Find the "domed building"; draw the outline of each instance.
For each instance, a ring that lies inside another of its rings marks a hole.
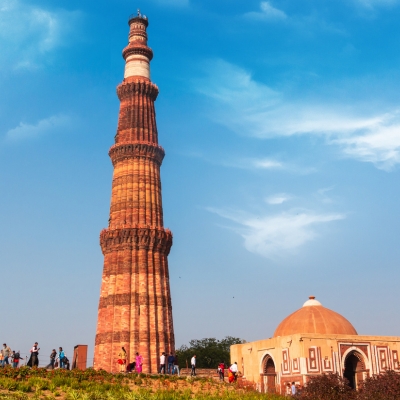
[[[359,386],[360,382],[370,376],[379,374],[390,368],[400,373],[398,354],[400,350],[400,337],[386,337],[358,335],[357,331],[345,317],[323,306],[311,295],[302,307],[285,318],[277,327],[272,338],[231,346],[231,361],[237,363],[244,380],[257,383],[258,389],[263,392],[273,392],[284,393],[288,384],[293,382],[302,387],[310,376],[326,373],[336,373],[348,379],[350,386],[355,389]]]

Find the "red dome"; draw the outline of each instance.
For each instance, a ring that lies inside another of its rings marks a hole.
[[[300,333],[323,334],[357,335],[357,332],[350,322],[341,315],[331,310],[324,307],[312,296],[310,296],[309,300],[304,303],[303,307],[291,314],[282,321],[274,332],[274,337],[291,335]]]

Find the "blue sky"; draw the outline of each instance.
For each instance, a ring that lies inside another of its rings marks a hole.
[[[120,53],[127,43],[128,16],[139,8],[149,17],[149,44],[155,55],[151,65],[152,79],[161,89],[156,105],[160,144],[167,150],[162,172],[165,225],[174,233],[174,243],[169,258],[176,342],[178,347],[193,338],[235,336],[250,340],[270,337],[281,320],[302,305],[309,295],[315,295],[325,306],[345,315],[361,334],[400,335],[400,323],[397,316],[400,248],[399,244],[400,84],[400,0],[209,1],[191,0],[106,1],[0,0],[0,220],[1,224],[0,259],[3,289],[1,339],[25,354],[34,340],[41,342],[43,364],[53,347],[63,346],[71,355],[74,344],[83,343],[93,348],[103,258],[99,245],[99,231],[107,225],[113,168],[107,154],[116,131],[119,103],[114,88],[123,79],[124,61]]]

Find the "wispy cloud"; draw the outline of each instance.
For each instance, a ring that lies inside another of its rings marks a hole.
[[[326,223],[339,220],[344,219],[346,215],[340,214],[323,214],[305,210],[301,211],[297,210],[276,214],[256,217],[239,211],[224,210],[212,208],[207,209],[215,213],[224,218],[234,222],[237,226],[230,228],[242,236],[245,248],[251,252],[270,259],[278,259],[283,257],[288,253],[293,253],[308,242],[314,239],[318,236],[318,227]]]
[[[365,162],[370,162],[374,164],[379,168],[389,171],[393,169],[396,165],[400,163],[400,119],[398,113],[396,112],[388,115],[381,123],[362,134],[355,135],[351,137],[341,138],[331,141],[341,146],[345,154],[349,156]]]
[[[287,167],[285,163],[276,160],[271,158],[242,158],[237,160],[220,160],[217,162],[224,166],[229,167],[244,169],[258,170],[281,169],[286,169]]]
[[[49,133],[57,133],[55,132],[62,128],[65,128],[69,125],[71,121],[70,117],[63,115],[56,115],[43,119],[39,121],[35,124],[29,124],[21,122],[18,126],[10,130],[6,133],[5,138],[8,141],[19,141],[29,139],[33,139]]]
[[[373,9],[377,7],[388,6],[399,4],[399,1],[397,0],[356,0],[357,4],[358,4],[366,8]]]
[[[272,20],[276,19],[281,20],[288,18],[285,12],[276,8],[272,6],[270,2],[266,1],[262,1],[260,4],[260,11],[256,12],[250,12],[243,14],[246,18],[262,20]]]
[[[198,91],[214,101],[219,106],[210,111],[210,115],[217,122],[227,127],[238,134],[262,138],[270,138],[279,136],[288,137],[295,135],[313,134],[326,138],[326,143],[339,146],[345,156],[351,157],[361,161],[372,162],[376,167],[389,171],[400,162],[400,116],[398,110],[392,110],[385,113],[373,115],[367,115],[362,111],[355,111],[351,104],[336,104],[320,99],[314,101],[304,100],[295,102],[286,98],[284,94],[254,80],[249,72],[222,60],[212,60],[213,68],[209,68],[208,62],[206,69],[208,76],[195,86]]]
[[[265,199],[266,202],[271,205],[279,205],[284,203],[291,199],[291,196],[285,193],[279,193],[270,196]]]
[[[81,13],[78,11],[69,11],[61,9],[55,10],[51,10],[36,6],[24,3],[18,0],[1,0],[0,7],[0,65],[7,67],[25,69],[34,69],[43,65],[47,60],[48,55],[57,48],[71,43],[71,35],[77,31],[77,25],[81,18]]]
[[[154,1],[160,5],[166,7],[185,7],[189,6],[190,3],[189,0],[152,0]]]

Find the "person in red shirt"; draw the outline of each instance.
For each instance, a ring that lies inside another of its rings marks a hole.
[[[221,381],[224,381],[224,374],[225,366],[224,362],[221,362],[218,366],[218,371],[219,377]]]

